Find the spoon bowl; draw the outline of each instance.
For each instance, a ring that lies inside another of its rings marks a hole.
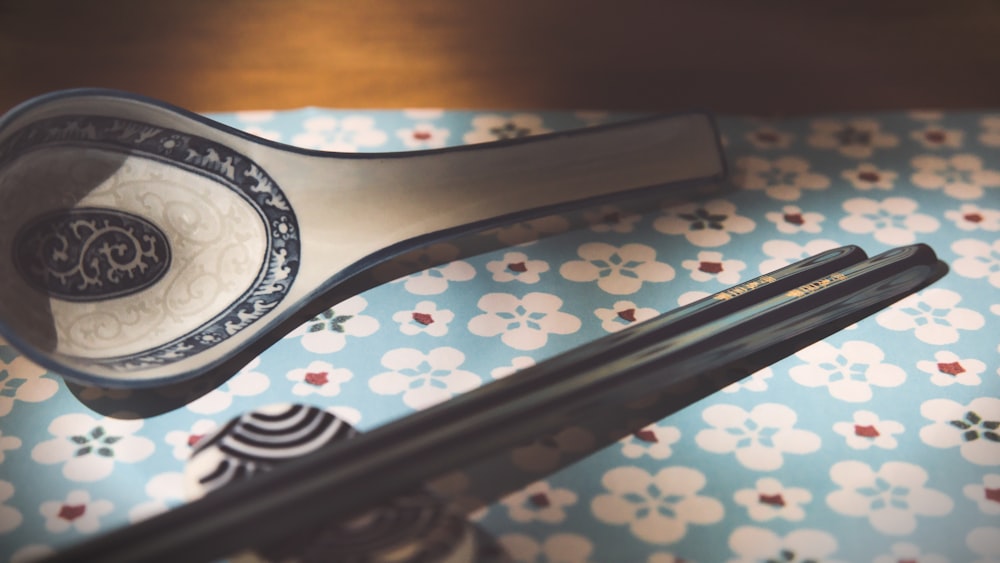
[[[37,363],[75,382],[106,387],[143,387],[174,383],[243,363],[286,332],[335,303],[346,280],[408,250],[439,240],[507,223],[652,192],[665,187],[707,185],[722,179],[725,171],[715,127],[709,115],[693,113],[656,117],[580,130],[457,148],[393,153],[348,154],[304,150],[258,138],[156,100],[109,90],[74,90],[47,95],[21,104],[0,121],[0,334]]]

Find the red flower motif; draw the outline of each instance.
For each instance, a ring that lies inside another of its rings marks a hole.
[[[416,322],[426,326],[432,324],[434,320],[431,314],[418,312],[413,312],[412,315],[413,320]]]
[[[635,308],[628,308],[630,309],[625,309],[617,312],[617,316],[622,319],[628,322],[633,322],[636,320],[635,313]]]
[[[946,135],[943,131],[939,130],[928,130],[923,134],[926,140],[932,143],[941,143],[945,141]]]
[[[760,493],[758,497],[758,501],[762,504],[765,504],[773,506],[781,506],[782,508],[786,504],[781,494],[778,493],[771,495]]]
[[[880,175],[875,172],[869,171],[863,171],[858,174],[858,178],[863,181],[868,182],[878,182],[880,179]]]
[[[655,433],[650,430],[645,429],[637,431],[632,435],[636,438],[642,441],[649,443],[659,443]]]
[[[619,223],[621,219],[620,213],[616,212],[612,212],[604,215],[603,220],[609,223]]]
[[[969,222],[974,223],[978,223],[982,222],[984,218],[981,214],[977,213],[968,213],[963,215],[963,219]]]
[[[995,502],[1000,503],[1000,488],[984,488],[985,499]]]
[[[798,213],[787,213],[783,215],[783,220],[788,223],[796,225],[803,225],[805,221],[802,215]]]
[[[535,506],[544,508],[550,506],[551,503],[548,497],[545,493],[536,493],[528,497],[528,500]]]
[[[509,263],[507,266],[508,269],[515,272],[522,273],[527,271],[526,263],[522,261],[523,262]]]
[[[191,447],[195,446],[204,436],[203,434],[190,434],[187,439],[187,446]]]
[[[86,511],[86,505],[81,504],[77,505],[69,505],[65,504],[62,505],[58,514],[59,517],[65,520],[72,521],[82,516]]]
[[[717,274],[723,271],[723,267],[722,263],[718,262],[708,262],[702,261],[699,265],[699,271],[711,274]]]
[[[937,365],[939,371],[942,373],[954,376],[956,376],[966,371],[962,365],[958,362],[953,362],[947,363],[939,362]]]
[[[413,139],[424,141],[430,139],[432,135],[430,132],[417,130],[413,132]]]
[[[322,386],[328,382],[328,372],[307,372],[304,379],[306,383],[316,386]]]
[[[875,438],[881,435],[880,434],[874,425],[857,425],[857,423],[854,427],[855,431],[855,435],[862,437],[869,438]]]

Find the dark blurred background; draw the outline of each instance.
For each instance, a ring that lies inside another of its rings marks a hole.
[[[100,86],[139,92],[202,112],[312,105],[359,108],[439,107],[474,108],[673,110],[698,106],[725,113],[782,114],[891,109],[1000,107],[1000,1],[807,1],[477,0],[166,0],[154,1],[0,0],[0,112],[33,95],[67,87]]]

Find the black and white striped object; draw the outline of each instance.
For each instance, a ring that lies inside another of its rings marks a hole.
[[[189,496],[197,498],[230,483],[247,479],[256,473],[268,470],[285,461],[306,455],[332,442],[349,439],[358,433],[352,426],[329,412],[306,405],[280,404],[263,407],[235,418],[211,435],[204,437],[196,443],[185,471],[185,485]]]
[[[463,514],[448,507],[428,491],[419,490],[392,499],[350,519],[312,526],[276,545],[255,546],[256,552],[244,552],[236,559],[242,563],[268,561],[316,563],[467,563],[477,559],[477,535]],[[348,424],[331,413],[315,407],[300,405],[280,404],[261,408],[231,420],[214,433],[197,441],[185,470],[185,488],[191,500],[212,492],[230,483],[245,480],[289,460],[308,454],[329,443],[352,438],[359,433]]]

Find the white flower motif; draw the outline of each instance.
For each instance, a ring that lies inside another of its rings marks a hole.
[[[978,397],[966,405],[947,399],[932,399],[922,403],[920,411],[923,416],[933,422],[920,429],[920,438],[924,443],[937,448],[947,448],[958,447],[963,458],[976,465],[1000,465],[1000,399],[992,397]]]
[[[412,119],[423,120],[428,120],[441,118],[444,114],[444,110],[440,108],[409,108],[403,110],[404,115]]]
[[[741,279],[740,273],[746,268],[746,264],[739,260],[732,259],[724,260],[721,252],[711,251],[700,251],[696,260],[682,260],[682,267],[689,270],[692,279],[699,282],[705,282],[713,279],[727,285],[733,285]]]
[[[849,214],[840,221],[840,227],[849,232],[861,234],[872,233],[877,241],[890,245],[903,245],[915,242],[917,233],[930,233],[936,231],[939,226],[938,220],[926,214],[917,213],[918,205],[913,199],[898,197],[889,197],[880,202],[875,200],[864,198],[854,198],[846,200],[841,206]]]
[[[944,387],[954,384],[969,386],[979,385],[981,381],[980,374],[985,371],[986,365],[981,361],[970,358],[961,358],[955,353],[948,351],[937,351],[933,361],[923,360],[917,362],[917,368],[931,375],[930,379],[933,384]]]
[[[550,536],[541,544],[530,537],[522,534],[505,534],[497,540],[507,554],[517,563],[589,563],[593,547],[592,543],[586,538],[576,534],[558,533]]]
[[[291,388],[294,395],[303,396],[314,394],[324,397],[330,397],[337,396],[340,392],[340,386],[353,378],[353,373],[345,368],[335,368],[331,363],[316,360],[312,362],[305,368],[298,368],[288,371],[285,377],[296,384]]]
[[[480,385],[481,379],[477,374],[459,368],[465,360],[465,355],[459,350],[449,347],[439,347],[431,350],[425,354],[413,348],[399,348],[388,351],[382,357],[381,364],[390,370],[376,375],[369,380],[370,389],[380,395],[403,395],[403,403],[414,409],[423,409],[446,400],[457,394],[471,390]]]
[[[386,142],[388,137],[385,132],[377,129],[373,118],[369,116],[357,115],[344,117],[339,119],[332,116],[322,115],[308,118],[303,123],[304,132],[297,134],[291,139],[291,143],[303,148],[343,152],[357,152],[358,148],[368,148],[380,146]]]
[[[531,244],[542,238],[567,231],[571,225],[565,217],[557,215],[551,215],[544,217],[509,224],[482,232],[483,236],[494,236],[501,242],[510,246],[518,246]]]
[[[300,338],[303,348],[317,354],[329,354],[343,349],[347,343],[347,336],[365,337],[375,333],[379,327],[379,321],[373,317],[361,314],[368,304],[364,297],[354,296],[326,311],[300,326],[283,338],[287,339]]]
[[[110,475],[116,462],[135,463],[144,460],[154,452],[155,446],[151,440],[134,434],[143,427],[143,420],[127,420],[107,418],[95,419],[86,414],[74,413],[58,416],[49,425],[48,430],[55,438],[37,444],[32,451],[32,459],[41,464],[64,463],[62,473],[68,480],[86,482],[98,481]]]
[[[967,485],[963,488],[963,494],[978,505],[979,510],[985,514],[992,515],[1000,515],[1000,474],[985,474],[981,482]]]
[[[778,130],[771,126],[765,125],[747,133],[745,137],[756,149],[781,149],[788,148],[792,143],[794,139],[793,134]]]
[[[155,475],[146,483],[145,492],[151,500],[135,505],[128,513],[129,522],[134,523],[144,520],[164,512],[173,507],[180,505],[185,499],[184,475],[180,472],[167,472]]]
[[[463,138],[464,142],[469,144],[519,138],[552,131],[544,126],[541,115],[520,113],[507,117],[495,114],[480,115],[472,119],[471,125],[473,129],[465,134]]]
[[[636,213],[625,212],[621,208],[610,205],[603,205],[596,209],[584,212],[584,218],[593,232],[602,233],[614,232],[617,233],[630,233],[634,231],[636,223],[640,221],[642,216]]]
[[[819,436],[809,431],[794,428],[797,418],[796,412],[784,404],[766,403],[755,406],[749,413],[736,405],[722,404],[713,405],[702,411],[702,417],[712,428],[701,430],[695,437],[697,445],[707,451],[720,454],[734,453],[738,462],[749,469],[763,471],[778,469],[784,462],[784,454],[805,454],[818,450],[821,442]]]
[[[234,397],[249,397],[261,394],[270,386],[270,378],[265,374],[255,371],[260,364],[260,357],[251,361],[234,376],[221,386],[188,404],[187,409],[198,414],[212,414],[222,412],[231,406]]]
[[[1000,172],[983,168],[982,159],[976,155],[964,154],[945,158],[927,155],[915,157],[910,163],[918,170],[912,176],[912,182],[917,186],[924,189],[942,189],[947,195],[960,200],[979,199],[984,193],[983,187],[1000,187]]]
[[[664,210],[665,214],[654,221],[653,228],[659,232],[670,235],[684,235],[690,243],[702,247],[715,247],[727,244],[731,238],[730,233],[745,234],[754,230],[755,224],[753,220],[736,214],[737,207],[729,201],[717,199],[703,203],[688,203],[671,206]]]
[[[412,127],[397,129],[396,135],[406,147],[413,149],[438,148],[445,146],[450,133],[449,129],[445,127],[435,127],[434,124],[426,122],[415,123]]]
[[[787,205],[782,207],[781,212],[766,212],[765,217],[775,225],[778,231],[784,234],[811,233],[819,233],[822,229],[821,224],[826,218],[821,214],[816,212],[805,212],[797,206]]]
[[[655,317],[660,314],[654,309],[646,307],[640,307],[631,301],[621,300],[615,302],[611,308],[601,308],[595,309],[594,313],[602,322],[602,329],[608,332],[616,332],[625,328]]]
[[[67,495],[64,501],[46,501],[41,504],[39,511],[46,519],[46,530],[52,533],[61,533],[73,527],[77,532],[88,534],[96,532],[100,529],[100,518],[113,510],[113,504],[107,500],[92,500],[89,492],[85,490],[74,490]]]
[[[469,331],[478,336],[490,337],[500,335],[503,343],[518,350],[533,350],[543,347],[547,342],[549,334],[571,334],[578,331],[582,325],[580,319],[568,313],[560,311],[563,301],[555,295],[534,292],[528,294],[521,298],[505,293],[490,293],[479,299],[477,306],[485,313],[473,317],[468,324]]]
[[[534,366],[536,364],[535,360],[527,356],[519,356],[512,358],[510,365],[497,367],[491,370],[490,374],[493,379],[501,379],[528,367]]]
[[[546,481],[538,481],[517,492],[510,494],[499,502],[507,508],[510,519],[516,522],[531,522],[538,521],[548,523],[560,523],[566,519],[566,507],[576,504],[578,495],[569,489],[551,487]]]
[[[848,341],[839,348],[825,341],[819,341],[798,352],[795,357],[807,363],[792,367],[788,373],[796,383],[808,387],[816,387],[827,386],[832,397],[847,402],[865,402],[871,400],[873,395],[872,386],[883,387],[897,387],[906,381],[906,372],[896,365],[884,363],[885,355],[879,346],[865,341]]]
[[[11,347],[0,341],[0,418],[10,413],[16,401],[29,402],[42,402],[53,396],[59,388],[58,381],[44,376],[49,375],[47,371],[25,357],[20,355]]]
[[[281,141],[282,135],[279,131],[272,129],[266,129],[261,125],[273,121],[277,114],[275,111],[241,111],[234,114],[238,122],[237,126],[246,132],[253,135],[274,141]]]
[[[920,547],[914,544],[901,542],[892,544],[890,554],[883,554],[873,559],[872,563],[903,563],[907,562],[920,563],[950,563],[948,558],[938,554],[929,553],[923,553]]]
[[[856,189],[867,191],[872,189],[887,190],[891,190],[898,175],[896,172],[889,170],[882,170],[870,163],[861,163],[856,168],[844,170],[841,175],[842,177],[851,182]]]
[[[966,544],[969,549],[979,555],[984,557],[972,563],[995,563],[1000,562],[1000,533],[1000,527],[990,526],[983,526],[972,529],[966,536]]]
[[[492,274],[492,280],[499,282],[517,281],[528,284],[538,283],[541,279],[540,274],[550,270],[549,264],[543,260],[532,260],[522,252],[506,252],[501,260],[487,262],[487,268]]]
[[[274,120],[277,114],[274,110],[253,110],[251,111],[239,111],[234,113],[234,117],[238,120],[245,123],[262,123]]]
[[[399,311],[394,314],[392,319],[399,324],[400,330],[403,334],[409,335],[424,334],[437,337],[447,334],[449,324],[454,318],[454,313],[447,309],[438,309],[434,301],[419,301],[413,309]]]
[[[975,231],[979,230],[989,232],[995,232],[1000,231],[1000,210],[995,209],[983,208],[971,203],[961,204],[960,209],[954,210],[947,210],[944,214],[946,218],[955,223],[955,226],[962,231]]]
[[[23,520],[23,516],[17,508],[3,504],[15,494],[15,488],[13,484],[4,480],[0,480],[0,534],[5,534],[15,529],[20,526]]]
[[[591,510],[597,519],[612,525],[628,525],[632,534],[648,543],[663,544],[675,542],[686,536],[688,524],[707,525],[719,522],[724,516],[723,504],[714,498],[697,494],[705,487],[706,479],[702,473],[692,468],[676,466],[666,467],[653,475],[638,467],[625,466],[613,469],[603,474],[602,483],[609,493],[596,496],[591,502]]]
[[[947,129],[938,125],[928,124],[925,128],[911,132],[910,137],[927,149],[934,149],[946,147],[956,149],[962,146],[964,133],[958,129]]]
[[[582,260],[567,261],[560,268],[560,274],[569,281],[588,282],[596,281],[601,290],[614,295],[623,295],[635,293],[640,290],[644,282],[664,282],[673,279],[675,274],[674,269],[668,264],[656,261],[656,251],[648,245],[631,243],[618,247],[605,243],[584,243],[576,250]]]
[[[762,245],[762,251],[771,258],[762,262],[758,268],[761,273],[769,273],[806,258],[840,246],[837,242],[827,239],[820,239],[812,240],[803,245],[791,241],[774,239],[766,242]]]
[[[2,430],[0,430],[0,465],[4,462],[6,450],[19,449],[23,442],[17,437],[13,436],[4,436]]]
[[[168,432],[165,436],[165,442],[169,445],[173,447],[172,453],[175,459],[184,461],[189,458],[194,447],[200,439],[214,431],[217,427],[216,422],[210,419],[200,419],[193,423],[188,431],[174,430]]]
[[[979,330],[985,323],[985,318],[979,313],[971,309],[956,307],[962,298],[957,292],[938,288],[931,288],[909,296],[893,304],[875,318],[878,324],[891,330],[902,331],[914,330],[915,336],[922,342],[936,345],[953,344],[959,340],[959,330]]]
[[[860,450],[866,450],[872,447],[884,449],[895,449],[898,443],[894,435],[904,432],[904,427],[901,423],[891,420],[883,420],[874,412],[861,410],[854,413],[852,422],[843,421],[834,423],[833,428],[835,432],[845,437],[847,445],[853,449]]]
[[[591,451],[594,444],[594,436],[588,431],[579,427],[568,427],[551,436],[543,436],[536,439],[524,446],[513,448],[511,458],[515,466],[526,471],[535,472],[547,472],[556,467],[565,456],[574,456],[578,454]]]
[[[816,148],[838,150],[842,155],[853,158],[870,158],[876,149],[895,147],[899,141],[895,135],[881,131],[880,122],[870,119],[855,119],[844,122],[823,119],[812,122],[813,133],[808,137],[808,143]]]
[[[738,557],[729,560],[729,563],[758,563],[762,561],[789,563],[821,562],[825,563],[844,563],[830,557],[838,548],[837,540],[827,532],[811,529],[796,530],[783,537],[768,529],[750,526],[740,526],[733,531],[728,540],[729,547]]]
[[[981,121],[981,125],[984,130],[979,138],[981,143],[988,146],[1000,146],[1000,116],[986,116]]]
[[[639,458],[647,455],[653,459],[667,459],[674,453],[671,446],[679,441],[681,436],[680,430],[674,426],[660,425],[654,423],[634,432],[630,435],[623,438],[618,442],[622,445],[622,455],[631,459]]]
[[[737,490],[733,498],[736,503],[747,508],[749,517],[756,521],[767,521],[777,518],[793,521],[800,521],[806,516],[802,505],[809,503],[812,499],[811,493],[806,489],[794,487],[786,487],[777,479],[768,477],[756,480],[755,488]]]
[[[677,300],[677,306],[684,306],[705,298],[711,296],[713,293],[695,290],[687,291],[680,295]]]
[[[772,161],[753,156],[740,158],[736,163],[737,171],[733,181],[738,187],[754,190],[763,190],[771,198],[784,201],[792,201],[800,199],[802,190],[822,190],[830,185],[829,177],[810,171],[810,163],[801,157],[784,156]]]
[[[992,286],[1000,288],[1000,239],[994,240],[992,244],[974,239],[962,239],[952,244],[951,249],[961,256],[952,263],[955,272],[964,277],[975,279],[986,278]]]
[[[830,471],[831,480],[840,488],[826,496],[826,503],[835,511],[846,516],[865,517],[876,530],[886,535],[904,535],[912,533],[916,529],[918,516],[943,516],[951,512],[954,504],[951,498],[942,492],[925,486],[928,479],[927,472],[920,466],[904,462],[885,462],[876,472],[864,462],[849,460],[835,463]]]
[[[767,380],[773,377],[774,373],[772,368],[766,367],[741,380],[732,383],[722,388],[721,392],[730,393],[734,393],[743,390],[754,392],[762,392],[767,390],[768,386]]]

